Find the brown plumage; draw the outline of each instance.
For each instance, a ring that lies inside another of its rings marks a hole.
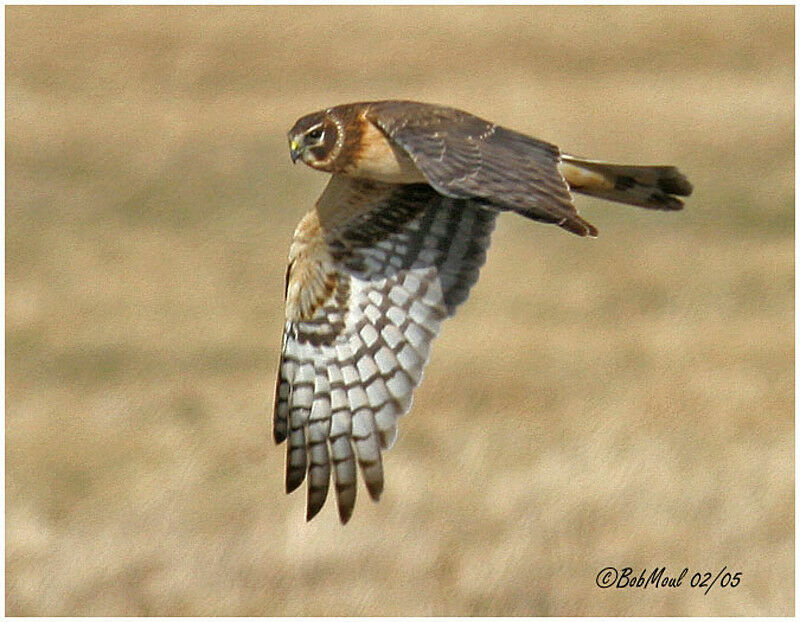
[[[383,101],[342,105],[301,117],[290,132],[290,140],[299,140],[311,128],[322,124],[325,144],[302,151],[302,157],[309,166],[325,172],[391,183],[427,183],[445,197],[479,200],[491,209],[514,211],[532,219],[556,224],[575,234],[597,236],[596,228],[579,216],[572,202],[570,190],[610,200],[653,209],[678,210],[684,205],[678,197],[691,195],[692,185],[675,167],[618,165],[562,154],[556,146],[502,127],[457,109],[407,101]]]
[[[537,221],[552,223],[580,236],[597,236],[596,228],[577,214],[570,191],[652,209],[678,210],[693,187],[675,167],[615,165],[562,154],[557,147],[455,109],[407,101],[384,101],[337,106],[301,117],[289,132],[291,158],[333,175],[323,194],[297,227],[290,252],[286,289],[286,320],[274,411],[274,436],[277,443],[288,440],[286,486],[289,493],[308,478],[308,520],[322,508],[333,476],[341,522],[349,520],[355,503],[357,463],[371,498],[378,500],[383,488],[382,450],[392,446],[398,418],[407,412],[440,325],[467,297],[484,261],[498,211],[512,211]]]

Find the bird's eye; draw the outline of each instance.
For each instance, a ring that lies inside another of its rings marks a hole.
[[[307,137],[312,140],[316,141],[318,140],[322,137],[323,133],[323,129],[321,128],[316,128],[308,132]]]

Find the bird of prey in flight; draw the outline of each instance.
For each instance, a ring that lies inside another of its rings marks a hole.
[[[693,189],[685,176],[672,166],[617,165],[568,155],[555,146],[452,108],[409,101],[379,101],[340,105],[300,117],[288,134],[291,158],[332,176],[321,196],[297,226],[290,249],[285,292],[285,323],[274,405],[274,437],[277,444],[287,440],[286,488],[289,493],[307,479],[307,520],[313,518],[324,505],[333,478],[341,523],[349,521],[355,503],[358,462],[369,496],[377,501],[383,489],[382,451],[394,444],[399,417],[407,412],[440,326],[467,297],[484,262],[498,212],[511,211],[539,222],[552,223],[578,236],[597,236],[597,229],[578,214],[572,200],[572,191],[653,210],[680,210]]]

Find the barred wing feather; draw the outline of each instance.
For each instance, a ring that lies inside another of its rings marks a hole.
[[[356,462],[371,497],[377,501],[383,489],[382,449],[388,449],[396,439],[398,418],[410,409],[413,389],[420,383],[432,342],[443,323],[467,297],[484,261],[497,214],[471,201],[443,197],[425,184],[392,187],[375,206],[364,210],[331,232],[320,225],[317,211],[308,212],[295,233],[294,258],[288,275],[287,314],[274,413],[274,437],[278,443],[288,439],[286,485],[289,493],[308,478],[307,519],[311,519],[325,504],[332,474],[342,523],[349,521],[356,498]],[[306,295],[305,306],[291,299],[300,292]],[[292,291],[296,279],[303,283]]]

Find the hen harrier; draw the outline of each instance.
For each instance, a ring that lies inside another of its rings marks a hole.
[[[286,316],[274,409],[274,437],[277,444],[287,440],[286,492],[294,491],[307,477],[307,520],[313,519],[325,502],[332,470],[340,519],[345,524],[352,514],[356,495],[356,461],[372,500],[378,500],[384,486],[381,452],[395,441],[398,418],[410,409],[413,389],[419,384],[432,342],[442,323],[467,297],[484,262],[498,211],[512,211],[534,220],[554,224],[580,236],[596,236],[597,228],[579,216],[572,202],[571,191],[651,209],[680,210],[693,187],[675,167],[618,165],[566,155],[557,147],[455,109],[408,101],[384,101],[341,105],[301,117],[288,134],[292,158],[333,176],[315,205],[299,222],[290,248],[285,290]]]

